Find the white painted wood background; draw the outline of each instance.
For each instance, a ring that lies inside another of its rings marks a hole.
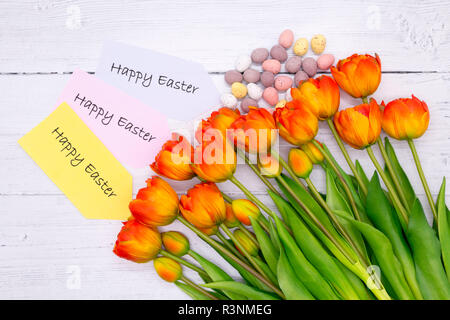
[[[353,53],[379,53],[383,68],[382,82],[374,97],[385,101],[414,94],[428,103],[431,111],[430,127],[425,136],[416,142],[432,192],[436,195],[443,175],[449,176],[450,144],[450,64],[449,1],[263,1],[183,1],[111,1],[1,0],[0,6],[0,143],[2,154],[0,161],[0,299],[163,299],[186,298],[176,287],[159,279],[151,263],[140,265],[119,259],[112,254],[113,243],[121,225],[116,221],[99,221],[85,220],[69,201],[17,144],[18,139],[46,117],[53,109],[57,98],[75,67],[94,72],[104,39],[114,39],[204,63],[220,91],[228,90],[223,80],[223,72],[232,67],[236,56],[258,47],[272,47],[282,30],[288,27],[294,30],[296,37],[310,37],[316,33],[325,34],[328,42],[326,51],[341,59]],[[395,142],[395,148],[421,199],[426,199],[406,143]],[[269,203],[263,187],[245,167],[239,167],[237,174],[253,192]],[[323,125],[318,137],[327,143],[345,168],[345,164],[328,130]],[[225,266],[221,259],[188,232],[192,241],[192,247]],[[135,193],[151,173],[149,168],[133,171]],[[363,152],[351,150],[352,157],[360,159],[366,169],[372,171],[373,167]],[[220,187],[234,197],[243,197],[234,186],[224,182]],[[313,179],[322,190],[324,186],[323,173],[315,169]],[[356,102],[343,93],[342,106],[346,107]],[[175,187],[181,194],[191,183],[176,183]],[[187,270],[187,276],[198,279]],[[175,229],[185,230],[176,224]]]

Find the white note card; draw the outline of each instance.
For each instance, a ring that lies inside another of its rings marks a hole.
[[[140,100],[152,108],[157,110],[170,119],[185,121],[189,121],[208,110],[218,107],[220,102],[220,95],[211,78],[205,69],[201,64],[189,61],[173,56],[160,53],[147,49],[110,41],[105,43],[96,74],[102,80],[122,90],[128,94]]]

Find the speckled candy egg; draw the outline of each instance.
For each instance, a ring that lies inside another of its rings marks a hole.
[[[280,34],[279,39],[279,44],[286,49],[290,47],[293,43],[294,39],[294,34],[292,30],[288,29],[286,29]]]
[[[225,81],[230,85],[231,85],[235,82],[242,82],[243,78],[242,74],[239,72],[235,70],[230,70],[225,73]]]
[[[281,62],[275,59],[270,59],[263,62],[262,67],[264,71],[269,71],[275,74],[279,73],[281,68]]]
[[[238,102],[235,96],[230,93],[223,93],[220,98],[221,102],[224,107],[233,108],[235,108]]]
[[[316,74],[317,70],[317,63],[315,59],[310,57],[308,57],[304,59],[302,63],[302,68],[305,73],[310,77],[312,77]]]
[[[251,55],[251,58],[254,63],[260,64],[264,62],[268,57],[269,56],[269,52],[268,49],[264,48],[256,48],[258,49],[254,49]]]
[[[306,54],[308,50],[308,40],[305,38],[299,38],[295,43],[293,49],[294,53],[299,56],[302,56]]]
[[[317,64],[319,69],[324,70],[328,70],[334,63],[335,59],[333,55],[331,54],[322,54],[317,60]]]
[[[241,99],[245,97],[247,94],[247,88],[244,84],[239,82],[236,82],[232,84],[231,88],[231,92],[237,99]]]
[[[235,69],[239,72],[243,72],[250,67],[250,66],[252,62],[251,57],[246,55],[242,55],[238,57],[235,63]]]
[[[320,54],[325,50],[326,44],[326,39],[323,35],[319,34],[316,34],[311,40],[311,48],[315,54]]]
[[[272,47],[270,51],[270,54],[272,58],[277,60],[281,62],[283,62],[287,60],[288,56],[285,48],[284,48],[280,45],[276,45]]]
[[[268,71],[264,71],[261,75],[261,83],[262,83],[264,87],[269,87],[273,86],[274,82],[274,75],[272,72]]]
[[[298,56],[294,56],[292,57],[291,57],[286,61],[285,66],[286,71],[293,74],[297,73],[301,68],[302,62],[302,58]]]
[[[297,88],[298,86],[301,81],[308,80],[309,78],[308,74],[306,74],[303,70],[302,72],[301,70],[297,72],[294,77],[294,83]]]
[[[291,77],[282,75],[284,76],[277,76],[275,79],[274,85],[277,90],[281,92],[283,92],[287,90],[292,87],[292,85],[293,81]]]
[[[259,81],[260,79],[260,72],[254,69],[248,69],[244,72],[243,77],[243,79],[249,83],[255,83]]]
[[[258,107],[258,102],[255,100],[248,97],[246,97],[241,101],[240,108],[242,112],[247,113],[249,112],[249,107],[251,106]]]
[[[269,105],[274,106],[277,104],[278,100],[278,91],[273,87],[268,87],[264,90],[263,94],[263,98]]]
[[[254,83],[249,83],[247,86],[248,96],[253,99],[258,100],[262,97],[263,91],[263,90],[261,87]]]

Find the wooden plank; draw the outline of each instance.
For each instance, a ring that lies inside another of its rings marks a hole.
[[[325,34],[328,40],[327,51],[342,59],[355,52],[368,53],[378,52],[382,57],[384,71],[450,71],[450,64],[446,54],[450,48],[448,17],[450,10],[449,1],[405,1],[397,2],[381,0],[375,2],[349,1],[303,2],[292,0],[274,2],[257,0],[245,1],[228,0],[214,1],[126,1],[59,1],[43,0],[13,1],[0,2],[0,11],[5,18],[0,20],[0,72],[66,72],[78,68],[94,71],[105,39],[119,40],[200,62],[210,71],[224,71],[233,67],[235,58],[240,54],[250,53],[255,47],[270,47],[277,42],[279,33],[287,27],[293,29],[297,37],[311,38],[316,33]]]

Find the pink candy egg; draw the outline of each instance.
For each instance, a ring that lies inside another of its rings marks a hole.
[[[279,73],[281,69],[281,65],[280,61],[274,59],[271,59],[264,61],[262,65],[263,70],[273,72],[271,73],[275,74]]]
[[[278,103],[278,91],[273,87],[269,87],[265,89],[263,93],[263,98],[269,105],[274,106]]]
[[[317,64],[319,69],[324,70],[328,70],[334,63],[335,59],[333,55],[331,54],[322,54],[317,60]]]
[[[279,76],[275,78],[275,82],[274,85],[277,90],[283,92],[287,90],[292,87],[293,81],[291,77],[287,76]]]
[[[279,39],[279,44],[283,47],[287,49],[288,48],[291,46],[294,40],[294,34],[292,30],[288,29],[286,29],[280,34]]]

